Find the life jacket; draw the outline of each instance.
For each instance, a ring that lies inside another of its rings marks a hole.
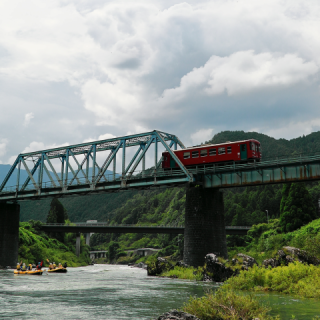
[[[16,270],[20,270],[21,268],[20,264],[18,263],[16,268],[18,269]]]
[[[29,264],[29,270],[32,270],[32,264]]]
[[[22,266],[22,271],[26,271],[26,266],[24,266],[26,265]]]
[[[55,269],[56,268],[56,264],[53,264],[53,268]]]

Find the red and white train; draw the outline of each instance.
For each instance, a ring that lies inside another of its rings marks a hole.
[[[194,167],[209,164],[222,164],[230,162],[246,163],[255,161],[260,161],[261,157],[261,149],[260,142],[253,139],[217,144],[207,144],[196,147],[192,147],[185,149],[173,151],[182,163],[187,167]],[[176,168],[180,168],[168,151],[162,153],[163,158],[162,165],[162,169]]]

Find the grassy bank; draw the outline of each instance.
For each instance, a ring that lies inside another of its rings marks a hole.
[[[64,235],[59,235],[59,240],[54,237],[50,237],[39,229],[41,222],[32,221],[28,222],[24,222],[20,223],[19,232],[19,260],[29,264],[30,263],[36,263],[42,260],[46,263],[46,258],[57,263],[61,262],[62,263],[67,262],[69,266],[73,267],[80,266],[84,266],[90,264],[89,252],[89,248],[85,245],[85,241],[83,237],[81,239],[81,253],[78,258],[75,254],[75,234],[67,233]]]
[[[199,267],[199,268],[188,267],[188,268],[176,266],[174,269],[167,271],[161,274],[161,276],[173,278],[183,279],[192,280],[202,281],[203,277],[203,268]]]
[[[320,298],[320,267],[311,265],[307,265],[297,262],[289,264],[288,266],[282,266],[272,269],[267,269],[255,266],[247,271],[241,271],[239,275],[231,278],[226,281],[225,284],[228,288],[239,290],[243,290],[256,291],[260,290],[267,291],[274,291],[287,294],[296,295],[307,298]]]
[[[191,298],[184,306],[182,310],[196,316],[202,320],[224,320],[255,319],[264,320],[279,319],[279,317],[273,317],[267,314],[270,310],[252,295],[240,295],[229,289],[221,288],[214,293],[211,292],[200,298]]]

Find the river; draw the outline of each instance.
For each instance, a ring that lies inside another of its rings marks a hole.
[[[171,309],[181,307],[187,301],[190,296],[202,296],[207,290],[216,288],[214,284],[147,276],[146,270],[116,265],[97,265],[77,268],[68,268],[68,274],[49,274],[45,273],[41,276],[14,275],[12,270],[0,270],[0,319],[40,319],[44,320],[59,319],[106,319],[111,320],[128,319],[150,320]],[[290,319],[293,313],[298,320],[306,319],[310,320],[313,316],[320,315],[320,301],[309,299],[304,300],[282,295],[270,294],[257,294],[260,298],[271,306],[273,315],[280,314],[282,319]]]

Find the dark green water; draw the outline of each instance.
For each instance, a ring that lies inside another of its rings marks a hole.
[[[206,290],[217,288],[213,285],[204,283],[162,278],[148,277],[145,270],[123,266],[105,265],[96,265],[79,268],[69,268],[68,274],[44,274],[40,276],[14,276],[12,270],[0,271],[0,319],[103,319],[136,319],[147,320],[154,319],[161,314],[174,308],[178,308],[192,296],[202,296]],[[261,299],[268,303],[274,309],[273,314],[281,314],[281,319],[291,319],[291,315],[295,314],[297,319],[312,319],[312,316],[320,315],[320,303],[313,300],[301,300],[286,296],[260,294]]]

